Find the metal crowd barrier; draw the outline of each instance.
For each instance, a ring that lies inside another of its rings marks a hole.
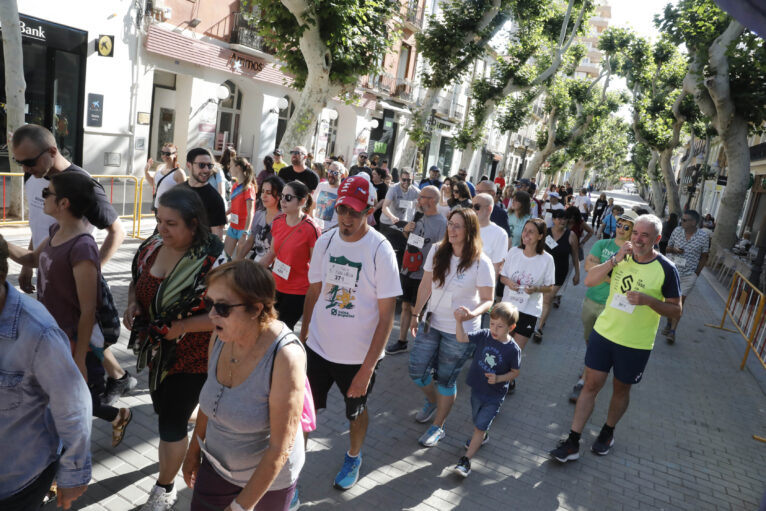
[[[104,188],[108,198],[117,211],[120,219],[132,221],[132,231],[130,236],[134,238],[140,238],[140,218],[144,177],[139,180],[136,176],[124,175],[95,174],[91,176],[98,181]],[[23,178],[24,173],[0,173],[0,179],[2,183],[2,215],[0,219],[0,227],[12,225],[28,225],[28,220],[25,216],[26,208],[22,206],[21,219],[8,219],[7,212],[10,201],[10,178]],[[21,192],[21,202],[25,205],[24,188],[22,185]],[[132,185],[132,193],[128,190]]]
[[[764,310],[766,299],[763,293],[738,271],[734,271],[729,293],[720,325],[706,324],[705,326],[740,334],[748,344],[739,369],[743,371],[751,350],[766,370],[766,317]],[[736,329],[724,328],[728,316]],[[753,439],[766,442],[766,438],[754,434]]]
[[[136,212],[137,222],[138,222],[136,231],[137,235],[133,237],[140,239],[146,239],[141,236],[141,218],[154,218],[155,216],[151,209],[154,203],[150,203],[150,213],[143,213],[143,200],[144,186],[146,183],[145,177],[142,177],[139,182],[138,189],[138,195],[137,202],[138,206]],[[151,195],[153,198],[153,187],[151,191]]]

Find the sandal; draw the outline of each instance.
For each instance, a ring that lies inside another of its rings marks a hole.
[[[120,414],[121,418],[117,424],[112,426],[112,447],[114,448],[118,446],[122,441],[124,437],[126,428],[132,419],[132,412],[128,408],[120,409]],[[123,410],[127,411],[127,416],[123,416]]]
[[[53,481],[49,489],[43,499],[43,506],[51,502],[56,500],[57,494],[57,482]]]
[[[552,304],[554,308],[558,308],[560,307],[560,303],[561,297],[559,296],[555,296],[552,301]]]

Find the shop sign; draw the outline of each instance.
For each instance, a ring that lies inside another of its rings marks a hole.
[[[87,127],[102,127],[103,111],[103,105],[104,95],[88,93],[87,114]]]
[[[40,41],[45,42],[47,39],[44,27],[42,25],[38,25],[35,27],[27,25],[24,20],[20,20],[20,29],[22,36]]]
[[[99,56],[106,57],[113,57],[114,45],[114,35],[100,35],[96,42],[96,50]]]

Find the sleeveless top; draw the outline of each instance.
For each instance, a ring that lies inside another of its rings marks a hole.
[[[245,381],[232,388],[220,384],[217,377],[217,364],[224,345],[220,339],[215,340],[208,367],[208,377],[202,389],[199,400],[200,408],[208,418],[205,441],[199,440],[202,451],[217,473],[231,484],[244,487],[257,467],[270,441],[269,396],[274,358],[278,350],[289,344],[295,343],[301,345],[296,336],[285,326]],[[287,488],[297,480],[305,459],[303,435],[299,426],[289,457],[269,489],[276,490]]]
[[[566,229],[561,237],[557,240],[555,240],[557,244],[555,248],[551,249],[546,243],[545,250],[551,254],[554,260],[556,279],[556,285],[560,285],[566,278],[569,268],[569,259],[571,255],[571,246],[569,242],[570,229]],[[548,229],[548,236],[552,236],[552,229]]]
[[[164,172],[162,175],[159,170],[155,175],[155,189],[154,208],[158,207],[159,200],[160,196],[168,190],[176,185],[174,173],[176,172],[178,167],[171,169],[163,168]]]

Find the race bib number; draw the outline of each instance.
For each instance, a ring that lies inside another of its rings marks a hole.
[[[682,268],[686,266],[686,260],[684,257],[676,256],[674,259],[675,264],[678,268]]]
[[[331,284],[336,285],[342,288],[353,289],[356,285],[357,268],[352,267],[335,263],[329,263],[327,277],[327,282]]]
[[[408,238],[408,244],[409,244],[419,249],[422,249],[425,241],[423,237],[410,233],[410,234]]]
[[[508,301],[514,304],[517,308],[521,308],[525,306],[529,300],[530,295],[525,292],[521,285],[519,291],[514,291],[509,288],[508,298],[507,296]]]
[[[413,208],[413,201],[409,200],[400,200],[399,203],[399,207],[400,209],[409,210]]]
[[[230,216],[230,223],[233,224],[237,224],[239,223],[239,219],[237,214],[231,213]]]
[[[282,278],[286,280],[289,276],[291,267],[278,259],[275,259],[272,269],[273,273]]]
[[[558,243],[553,239],[551,235],[547,235],[545,242],[549,249],[553,250],[554,249],[558,246]]]
[[[614,308],[630,314],[634,311],[635,305],[630,304],[625,294],[614,294],[612,301],[610,305]]]
[[[449,318],[453,318],[452,293],[444,291],[440,289],[436,289],[432,293],[430,301],[433,305],[433,308],[429,307],[435,314],[441,315]]]

